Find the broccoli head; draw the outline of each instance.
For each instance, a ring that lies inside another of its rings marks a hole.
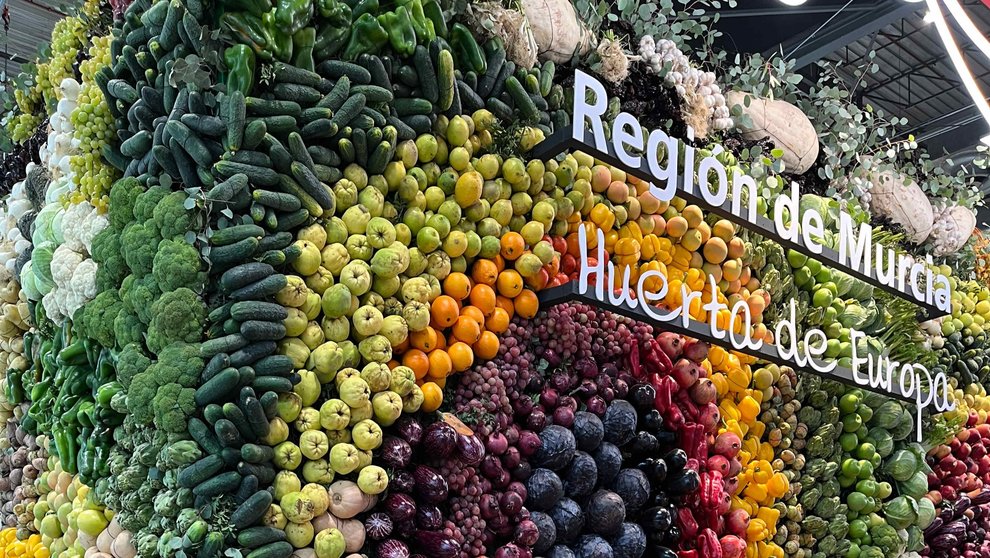
[[[177,191],[170,193],[157,204],[152,212],[155,225],[160,231],[162,238],[168,239],[183,235],[192,228],[194,214],[184,207],[188,197],[183,191]]]
[[[146,275],[152,271],[154,257],[161,239],[158,232],[152,224],[139,223],[129,224],[123,231],[120,238],[120,246],[124,261],[132,273],[139,277]]]
[[[91,249],[93,258],[98,265],[96,277],[97,290],[102,291],[117,288],[129,271],[121,253],[120,238],[120,229],[111,226],[105,228],[94,236]]]
[[[161,294],[158,283],[152,275],[147,275],[139,279],[132,274],[127,276],[122,283],[120,289],[120,297],[126,308],[135,314],[142,323],[146,325],[150,323],[152,318],[151,309],[154,302]]]
[[[178,433],[187,431],[187,419],[197,410],[194,398],[195,389],[184,387],[176,383],[169,383],[160,387],[153,401],[154,426],[164,431]]]
[[[206,307],[198,295],[188,288],[180,288],[174,291],[167,292],[154,302],[151,309],[152,318],[147,332],[147,347],[157,355],[170,344],[178,342],[194,343],[201,340],[203,333],[203,326],[206,320]]]
[[[130,385],[127,392],[127,405],[129,413],[138,424],[148,425],[152,422],[154,415],[152,404],[158,390],[159,385],[153,373],[149,370],[138,374],[132,378]]]
[[[201,271],[202,264],[198,250],[192,245],[178,237],[164,240],[159,244],[158,251],[154,256],[152,271],[155,279],[163,292],[172,291],[181,287],[185,287],[195,290],[200,290],[206,278],[206,273]]]
[[[133,206],[133,216],[136,221],[140,223],[153,223],[153,212],[158,203],[170,193],[169,189],[160,185],[157,185],[150,188],[137,196]]]
[[[116,369],[118,381],[123,385],[125,389],[129,388],[132,379],[137,375],[146,371],[151,365],[151,361],[145,353],[139,343],[129,343],[123,347],[117,358]]]
[[[127,308],[126,305],[122,305],[121,309],[114,320],[113,326],[116,343],[120,346],[141,342],[143,338],[143,334],[145,330],[145,325],[140,321],[135,313]]]
[[[108,215],[111,227],[121,230],[128,224],[134,221],[134,207],[138,196],[144,192],[144,188],[139,180],[133,177],[127,177],[116,181],[110,191],[110,201]]]
[[[73,320],[86,336],[97,341],[104,347],[111,348],[115,347],[114,320],[123,307],[116,290],[108,290],[100,293],[91,301],[79,309],[76,313]]]
[[[150,370],[156,378],[160,385],[171,383],[176,383],[184,387],[193,387],[197,385],[204,366],[204,362],[199,353],[199,345],[186,343],[172,343],[158,353],[158,361],[153,364]]]

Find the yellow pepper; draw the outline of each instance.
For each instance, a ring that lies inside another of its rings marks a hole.
[[[766,523],[762,520],[758,518],[752,518],[746,532],[746,537],[748,542],[753,542],[765,540],[769,534],[766,527]]]
[[[766,429],[766,424],[761,421],[757,420],[751,425],[750,430],[750,435],[758,439],[762,439]],[[771,449],[771,457],[772,455],[772,447]]]
[[[767,483],[767,493],[774,498],[781,498],[789,489],[789,482],[783,473],[776,472]]]
[[[749,424],[753,423],[760,412],[760,405],[756,400],[749,396],[745,396],[739,404],[739,409],[742,415],[742,422]]]
[[[599,203],[592,208],[590,217],[592,222],[605,231],[611,230],[615,222],[615,214],[613,210],[603,203]]]

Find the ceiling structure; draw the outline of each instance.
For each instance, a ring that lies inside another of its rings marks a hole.
[[[21,63],[33,61],[36,57],[40,45],[50,42],[52,29],[57,21],[65,16],[62,4],[66,3],[59,0],[5,0],[0,6],[4,4],[9,7],[10,23],[5,34],[0,26],[0,71],[5,71],[8,77],[17,76]]]

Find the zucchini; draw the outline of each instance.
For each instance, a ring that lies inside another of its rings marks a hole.
[[[436,71],[430,58],[428,49],[422,45],[418,45],[413,56],[414,65],[419,77],[419,85],[422,96],[431,103],[436,103],[439,98],[439,91]]]
[[[369,71],[358,64],[337,60],[328,60],[321,63],[317,66],[317,71],[325,77],[335,80],[346,76],[352,82],[365,85],[371,83],[371,75]]]
[[[278,211],[293,211],[298,210],[301,206],[300,200],[291,194],[258,189],[252,192],[253,199],[259,203]]]
[[[277,341],[285,337],[286,331],[285,326],[281,323],[257,320],[249,320],[240,324],[240,331],[243,336],[250,341],[264,341],[268,340]]]
[[[242,366],[249,365],[258,360],[274,353],[277,348],[276,343],[272,341],[263,341],[251,344],[237,351],[230,356],[232,366]],[[253,381],[252,386],[257,390],[259,389]]]
[[[214,425],[214,430],[222,445],[226,448],[236,449],[243,445],[244,441],[234,423],[225,418],[220,418]]]
[[[188,422],[188,431],[195,442],[209,455],[219,455],[223,448],[210,428],[201,420],[195,417],[191,417]]]
[[[223,459],[218,455],[211,454],[202,458],[181,470],[176,477],[179,487],[192,489],[208,479],[220,471],[224,464]]]
[[[231,316],[240,321],[260,320],[280,323],[288,317],[288,312],[282,305],[270,302],[254,301],[243,301],[234,303],[230,309]]]
[[[265,233],[262,228],[252,224],[244,224],[242,225],[237,225],[218,230],[210,238],[210,243],[214,246],[222,246],[235,243],[253,237],[262,237]]]
[[[346,76],[342,76],[335,84],[331,91],[322,98],[317,104],[315,108],[327,108],[334,112],[338,110],[348,98],[350,94],[350,79]]]
[[[286,537],[284,531],[270,526],[253,527],[243,530],[237,534],[237,540],[238,544],[246,548],[253,549],[274,542],[284,541]]]
[[[209,498],[233,492],[238,488],[241,482],[241,475],[235,471],[230,471],[215,476],[196,486],[193,490],[194,495]]]
[[[240,380],[239,372],[233,368],[226,368],[201,386],[195,392],[194,399],[198,407],[203,407],[211,403],[228,399],[237,387]],[[234,364],[233,357],[230,364]]]

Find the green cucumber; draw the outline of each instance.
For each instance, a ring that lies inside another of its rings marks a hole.
[[[192,464],[186,467],[179,472],[176,478],[179,487],[192,489],[208,479],[220,471],[223,466],[223,459],[218,455],[211,454],[204,457]]]
[[[298,124],[304,127],[306,124],[321,119],[331,119],[334,111],[329,108],[322,107],[316,106],[318,107],[313,107],[303,110],[297,120]]]
[[[506,80],[505,87],[523,118],[528,121],[534,122],[539,120],[539,111],[536,105],[530,97],[526,90],[520,82],[515,76],[511,76]]]
[[[226,419],[233,423],[242,438],[250,443],[257,441],[257,438],[250,427],[242,410],[234,402],[228,402],[223,405],[223,413]],[[253,377],[253,370],[251,374]]]
[[[351,82],[365,85],[371,83],[371,74],[368,70],[357,64],[338,60],[329,60],[321,63],[316,67],[319,74],[330,79],[337,80],[346,76]]]
[[[271,391],[279,393],[287,393],[292,391],[292,381],[287,378],[276,376],[262,376],[256,378],[252,384],[253,388],[258,391]]]
[[[290,231],[304,224],[310,217],[309,211],[302,208],[293,212],[285,213],[281,213],[277,214],[278,222],[275,228],[276,231]]]
[[[286,537],[284,531],[270,526],[249,527],[251,528],[240,531],[237,535],[237,541],[239,545],[251,549],[260,547],[270,543],[284,541]]]
[[[224,417],[214,424],[214,430],[222,445],[226,448],[231,448],[236,449],[243,445],[244,441],[234,423]]]
[[[433,111],[433,105],[429,100],[422,98],[404,98],[400,99],[396,99],[392,106],[399,117],[403,117],[411,115],[430,115]]]
[[[247,189],[248,185],[248,177],[244,174],[234,174],[229,178],[213,187],[207,194],[207,199],[218,201],[229,201],[238,193]]]
[[[295,211],[299,209],[301,205],[300,200],[291,194],[258,189],[252,192],[253,199],[261,204],[278,211]]]
[[[337,111],[350,96],[350,79],[346,76],[342,76],[335,84],[331,91],[320,100],[315,108],[327,108],[333,111]]]
[[[323,96],[317,89],[308,86],[291,83],[276,83],[272,90],[276,99],[280,100],[297,102],[301,105],[312,106],[319,102]]]
[[[297,161],[293,161],[290,166],[292,176],[303,190],[308,194],[325,210],[335,208],[335,201],[332,193],[328,187],[323,184],[307,166]]]
[[[300,115],[302,110],[298,102],[290,100],[272,100],[255,97],[245,97],[245,103],[246,109],[248,114],[254,116],[289,116],[296,117]]]
[[[233,492],[237,489],[241,481],[241,475],[235,471],[230,471],[215,476],[199,484],[193,489],[193,493],[197,496],[201,496],[206,498],[210,498]]]
[[[223,400],[230,397],[236,388],[239,382],[239,374],[235,368],[227,368],[206,382],[196,390],[194,398],[197,406],[202,407],[210,403]]]
[[[237,163],[229,161],[219,161],[212,166],[216,172],[223,178],[229,178],[236,174],[245,174],[251,183],[258,186],[265,187],[275,186],[278,182],[278,173],[274,170],[267,168],[241,163]]]
[[[393,101],[394,96],[391,90],[375,85],[358,85],[351,88],[351,95],[359,93],[364,94],[368,103],[388,103]]]
[[[439,91],[436,71],[430,58],[428,49],[422,45],[418,45],[413,56],[414,65],[419,77],[419,85],[422,96],[431,103],[436,103],[439,98]]]
[[[318,88],[322,81],[322,77],[315,72],[304,69],[288,64],[281,62],[274,63],[274,75],[277,82],[302,85],[314,88]]]
[[[270,543],[254,550],[247,554],[245,558],[288,558],[293,552],[293,546],[289,543],[285,541],[279,541]]]
[[[233,152],[227,152],[223,154],[223,159],[234,162],[247,164],[262,167],[270,167],[272,163],[268,155],[262,152],[248,149],[243,149]]]
[[[274,275],[276,270],[270,265],[254,262],[242,264],[227,271],[221,276],[220,285],[223,292],[229,293],[252,284],[265,278]]]
[[[274,341],[263,341],[261,342],[256,342],[241,349],[230,355],[231,361],[231,365],[244,366],[248,365],[275,352],[277,347]],[[252,387],[258,388],[252,382]]]
[[[287,193],[296,197],[312,217],[321,217],[326,210],[311,196],[291,177],[281,173],[279,186],[282,191]]]
[[[327,138],[331,137],[337,133],[338,125],[331,119],[321,118],[305,124],[301,129],[300,134],[304,140],[309,140]]]
[[[438,55],[437,60],[438,96],[438,104],[440,111],[447,111],[453,103],[455,88],[454,63],[452,55],[449,50],[441,50]]]
[[[216,438],[212,430],[201,420],[195,417],[191,417],[188,422],[188,431],[195,442],[209,455],[218,455],[222,450],[222,446]]]
[[[256,320],[249,320],[240,324],[240,332],[244,337],[250,341],[264,341],[268,340],[277,341],[285,337],[286,331],[285,326],[281,323]]]
[[[211,265],[216,267],[220,267],[232,265],[250,258],[258,247],[260,236],[252,236],[227,245],[217,246],[212,247],[207,258]]]
[[[366,97],[362,94],[358,93],[350,96],[343,104],[331,120],[331,124],[336,124],[337,130],[345,126],[359,114],[366,104]]]
[[[251,429],[255,437],[261,440],[265,439],[269,435],[270,429],[270,425],[261,402],[256,397],[248,397],[244,402],[242,410]],[[263,460],[266,464],[269,460]]]
[[[317,145],[312,145],[307,147],[307,150],[314,164],[317,164],[334,167],[340,165],[340,157],[333,151],[323,146]]]
[[[293,158],[311,170],[313,170],[314,162],[310,156],[304,141],[299,133],[293,132],[288,135],[288,150]]]
[[[266,490],[260,490],[249,498],[230,515],[230,522],[235,530],[240,530],[254,525],[261,520],[268,511],[273,501],[273,497],[271,493]],[[287,555],[292,553],[292,549],[290,544]]]
[[[288,317],[288,313],[285,307],[276,303],[260,301],[240,301],[232,304],[230,308],[231,317],[240,321],[245,322],[252,320],[261,320],[269,322],[276,322],[280,323]]]
[[[236,301],[251,300],[258,300],[273,296],[286,285],[286,277],[281,274],[273,274],[230,293],[229,298]]]
[[[253,237],[258,237],[259,239],[264,236],[265,232],[262,228],[252,224],[242,224],[228,227],[217,231],[210,237],[210,243],[214,246],[222,246],[232,244]]]
[[[280,376],[285,376],[291,373],[293,369],[292,363],[292,359],[286,355],[273,355],[259,360],[254,365],[257,376],[267,376],[271,375]]]

